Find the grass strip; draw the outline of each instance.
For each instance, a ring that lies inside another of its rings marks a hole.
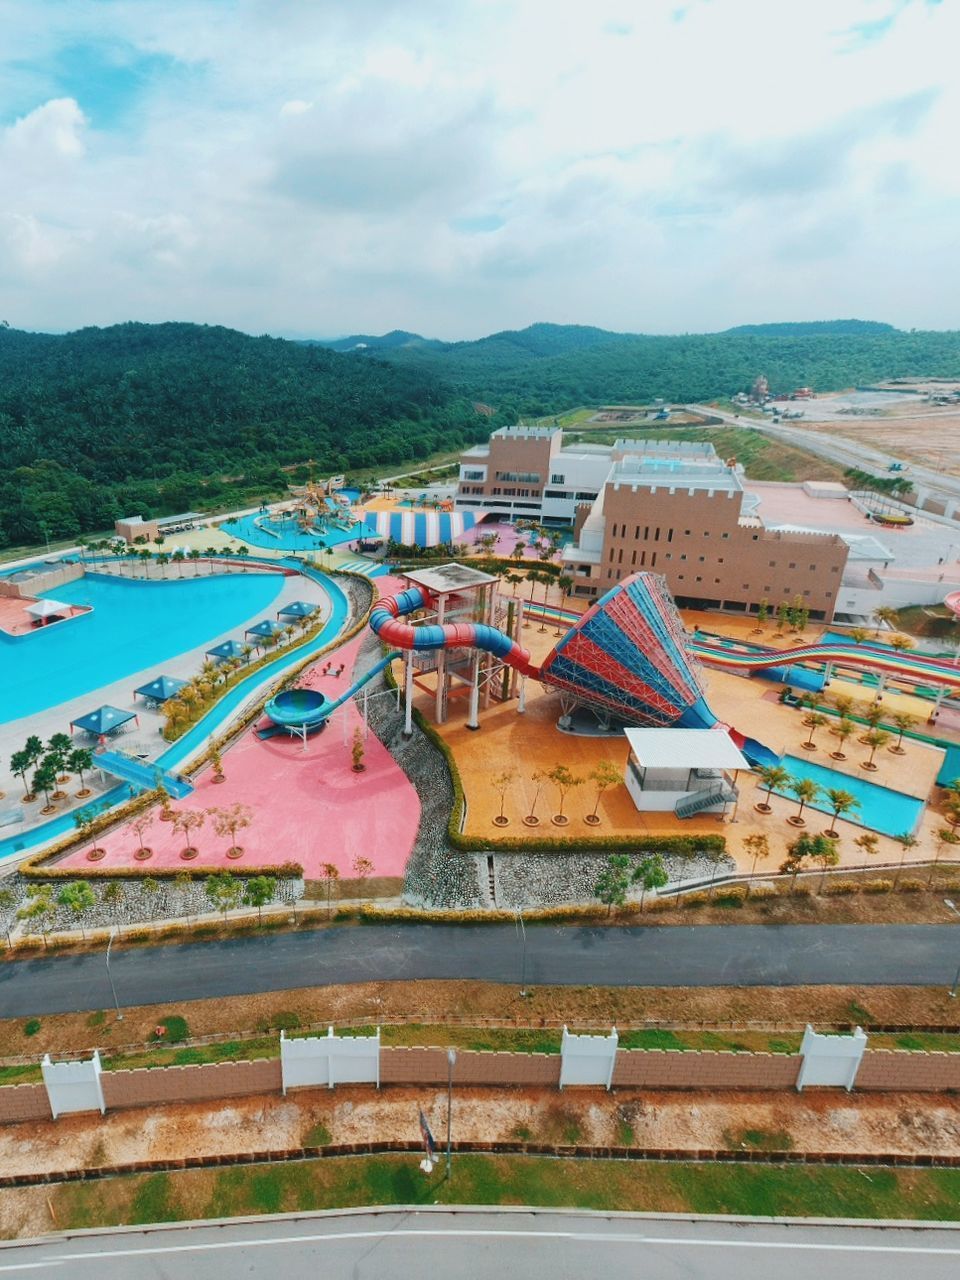
[[[420,1172],[415,1155],[324,1159],[276,1166],[252,1166],[117,1177],[93,1184],[65,1184],[44,1190],[59,1230],[71,1230],[129,1224],[388,1204],[503,1204],[633,1211],[913,1219],[945,1221],[957,1219],[960,1202],[960,1170],[732,1165],[689,1163],[586,1161],[518,1156],[456,1155],[451,1182],[444,1181],[441,1164],[429,1179]],[[0,1222],[7,1233],[15,1229],[19,1197],[38,1195],[33,1188],[0,1191]]]

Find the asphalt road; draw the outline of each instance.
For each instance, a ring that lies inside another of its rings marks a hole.
[[[944,925],[822,926],[698,926],[595,928],[527,925],[526,985],[692,986],[895,985],[949,985],[960,957],[960,926]],[[295,933],[113,951],[111,969],[120,1005],[150,1004],[356,982],[420,979],[473,979],[520,984],[521,944],[514,926],[375,925],[319,929]],[[112,1000],[103,950],[80,955],[15,960],[0,965],[0,1017],[15,1017],[110,1008]]]
[[[152,1280],[156,1276],[225,1280],[241,1275],[253,1280],[323,1276],[325,1280],[420,1280],[432,1274],[448,1280],[503,1280],[503,1276],[557,1280],[581,1280],[586,1275],[641,1276],[652,1280],[767,1280],[773,1272],[798,1280],[882,1280],[946,1280],[960,1274],[960,1231],[947,1227],[833,1225],[593,1214],[584,1212],[390,1209],[140,1230],[132,1229],[0,1246],[0,1274],[92,1280]]]

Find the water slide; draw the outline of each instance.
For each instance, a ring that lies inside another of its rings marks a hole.
[[[295,688],[281,692],[265,703],[264,712],[271,724],[257,730],[257,736],[263,740],[284,732],[306,736],[321,730],[335,711],[355,695],[370,681],[384,670],[393,660],[401,655],[395,650],[381,659],[368,671],[351,685],[336,700],[330,700],[318,691],[301,688]]]
[[[161,786],[173,799],[182,799],[194,790],[193,784],[184,777],[164,770],[155,764],[140,760],[119,751],[103,751],[94,754],[94,763],[96,767],[142,790],[154,790]]]

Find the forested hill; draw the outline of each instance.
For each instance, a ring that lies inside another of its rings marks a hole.
[[[117,515],[164,513],[277,491],[287,478],[278,468],[315,459],[320,474],[424,457],[440,448],[454,448],[486,438],[492,422],[477,415],[471,403],[426,371],[273,338],[253,338],[225,328],[173,323],[157,325],[128,324],[55,336],[0,329],[0,545],[31,543],[109,527]]]
[[[549,413],[574,404],[644,401],[657,396],[676,401],[696,401],[747,389],[759,372],[766,374],[773,389],[789,390],[802,384],[826,391],[893,377],[939,376],[960,378],[960,332],[904,331],[869,322],[835,322],[751,326],[722,333],[661,336],[619,334],[578,326],[535,325],[519,332],[501,332],[474,342],[454,343],[433,351],[407,347],[384,352],[384,357],[405,367],[424,369],[453,384],[460,392],[501,407],[508,405],[527,415]]]

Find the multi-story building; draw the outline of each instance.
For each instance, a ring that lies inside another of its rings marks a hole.
[[[574,539],[562,552],[577,595],[595,599],[629,574],[646,569],[663,575],[680,607],[751,611],[765,598],[773,605],[799,598],[813,619],[832,619],[849,550],[847,542],[837,534],[768,528],[755,513],[756,499],[744,490],[741,468],[720,460],[710,444],[655,441],[619,441],[611,447],[562,448],[562,432],[552,429],[510,428],[495,432],[488,445],[473,449],[462,457],[457,505],[464,510],[573,525]]]

